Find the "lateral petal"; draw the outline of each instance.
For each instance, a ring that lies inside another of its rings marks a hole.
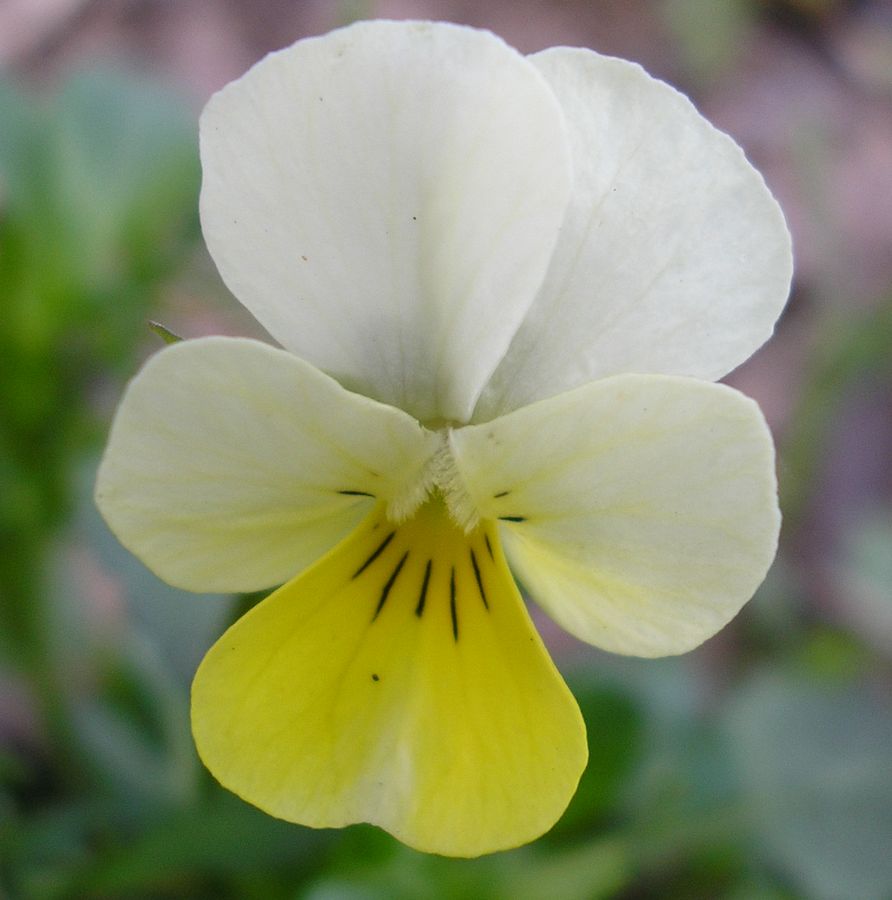
[[[131,382],[118,409],[97,480],[96,502],[118,539],[167,582],[194,591],[250,591],[282,583],[322,555],[355,527],[376,500],[399,504],[406,485],[417,484],[437,439],[405,413],[344,390],[332,379],[291,354],[252,340],[212,337],[174,344],[157,353]]]
[[[555,97],[534,65],[489,32],[443,23],[365,21],[271,54],[211,99],[201,119],[202,223],[207,245],[227,285],[279,342],[357,391],[410,412],[421,421],[467,421],[478,396],[535,296],[553,250],[569,194],[569,154],[562,114]]]
[[[770,336],[788,295],[792,269],[791,243],[781,211],[762,180],[733,140],[706,121],[683,95],[634,64],[582,49],[556,48],[531,56],[563,106],[570,135],[574,174],[571,204],[543,287],[479,403],[473,419],[476,423],[598,378],[626,372],[674,374],[716,380],[744,361]]]
[[[775,555],[779,524],[772,440],[757,404],[727,386],[672,376],[627,375],[601,380],[518,410],[490,423],[458,429],[451,434],[452,452],[459,472],[481,516],[501,520],[506,552],[519,578],[556,621],[580,639],[617,653],[650,656],[677,654],[693,648],[722,628],[755,592]]]
[[[441,500],[424,505],[415,518],[399,526],[390,525],[380,508],[318,564],[264,600],[225,633],[199,666],[192,692],[192,727],[202,760],[225,787],[277,817],[316,827],[335,827],[359,821],[375,823],[416,849],[454,856],[474,856],[518,845],[539,836],[559,818],[574,791],[588,755],[581,713],[538,638],[505,563],[492,524],[466,535],[450,521]]]

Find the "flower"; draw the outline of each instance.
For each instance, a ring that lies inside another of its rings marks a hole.
[[[209,336],[160,350],[130,384],[116,416],[98,478],[96,500],[118,538],[169,583],[194,591],[254,591],[284,583],[222,635],[198,668],[192,691],[192,725],[199,754],[221,784],[275,816],[317,827],[372,821],[414,848],[470,857],[524,843],[546,831],[565,809],[586,762],[586,736],[579,710],[534,631],[506,561],[544,609],[573,635],[612,652],[650,656],[685,652],[721,629],[753,594],[774,557],[779,524],[771,438],[755,402],[712,382],[742,362],[769,336],[787,295],[791,271],[790,241],[777,204],[735,143],[704,121],[686,98],[633,64],[580,49],[556,48],[524,58],[490,33],[445,23],[361,22],[272,54],[212,98],[201,117],[202,223],[207,244],[226,284],[286,350],[249,340]]]

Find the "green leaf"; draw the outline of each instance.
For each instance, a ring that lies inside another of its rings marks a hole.
[[[28,197],[34,190],[36,178],[34,147],[37,125],[34,110],[23,93],[13,83],[0,79],[0,157],[0,210],[6,215],[19,214]]]
[[[865,689],[817,685],[803,679],[767,673],[746,685],[731,705],[727,719],[729,748],[750,803],[764,851],[800,885],[805,895],[816,900],[884,900],[892,895],[892,725],[892,713]]]
[[[855,524],[847,535],[842,559],[837,571],[841,587],[839,591],[839,609],[845,621],[864,641],[882,652],[888,657],[892,657],[892,550],[892,510],[878,511]]]
[[[122,71],[96,71],[80,74],[67,83],[50,112],[49,148],[53,203],[68,238],[77,237],[76,245],[67,248],[76,251],[85,279],[97,285],[120,274],[122,266],[139,270],[149,265],[148,258],[163,252],[172,232],[183,227],[184,221],[194,219],[198,199],[197,125],[175,94],[156,83]]]
[[[598,824],[614,805],[627,777],[639,760],[642,743],[644,725],[641,710],[628,694],[617,687],[600,684],[592,684],[591,680],[571,677],[568,681],[582,711],[586,724],[589,752],[589,760],[576,792],[566,812],[547,838],[550,843],[564,840],[569,833],[591,828]]]
[[[308,900],[464,900],[469,897],[490,900],[538,900],[544,896],[552,900],[607,900],[630,882],[633,861],[622,842],[607,838],[570,848],[555,848],[545,851],[539,844],[492,856],[469,860],[449,859],[419,853],[391,842],[392,852],[371,862],[361,854],[335,856],[329,871],[315,882],[303,896]]]
[[[183,889],[164,896],[193,896],[195,880],[227,878],[248,874],[264,875],[276,869],[300,869],[308,874],[323,860],[322,852],[332,840],[331,833],[302,828],[272,818],[220,789],[215,789],[207,801],[165,818],[124,846],[97,859],[82,872],[72,887],[78,889],[69,896],[155,896],[161,889],[183,882]],[[297,884],[301,878],[293,876],[292,882]]]
[[[121,646],[121,656],[97,687],[97,695],[80,697],[73,703],[72,720],[79,751],[90,761],[98,783],[130,804],[140,818],[148,818],[158,810],[183,804],[194,798],[199,771],[199,764],[192,745],[186,696],[167,668],[157,648],[147,642],[131,637]]]
[[[157,283],[174,269],[197,234],[198,163],[196,118],[174,91],[151,79],[116,70],[98,70],[74,75],[49,102],[37,101],[0,82],[0,206],[4,213],[0,225],[4,252],[0,257],[0,281],[4,286],[4,329],[0,341],[13,354],[10,372],[24,371],[29,387],[62,394],[100,359],[116,362],[136,345]],[[39,375],[55,371],[60,385],[42,385]]]

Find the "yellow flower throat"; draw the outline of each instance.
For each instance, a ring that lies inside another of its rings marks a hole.
[[[489,586],[496,577],[497,559],[501,559],[496,528],[492,522],[482,521],[468,533],[458,527],[450,510],[439,492],[435,490],[410,519],[398,525],[390,521],[381,508],[371,515],[367,525],[358,530],[354,557],[361,560],[350,575],[350,581],[362,585],[372,623],[396,606],[418,618],[434,615],[450,628],[455,642],[459,639],[463,609],[472,603],[484,611],[490,610]],[[447,608],[431,611],[431,597],[448,598]]]

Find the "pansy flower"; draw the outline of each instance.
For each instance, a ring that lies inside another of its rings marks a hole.
[[[787,295],[791,271],[790,241],[779,208],[734,141],[708,124],[685,97],[635,65],[582,49],[554,48],[525,58],[488,32],[442,23],[363,22],[270,55],[211,99],[201,119],[202,231],[224,281],[284,350],[254,340],[211,337],[174,344],[155,355],[130,384],[116,416],[98,478],[97,503],[120,540],[166,581],[188,590],[250,592],[281,585],[226,631],[200,664],[192,690],[192,726],[200,757],[222,785],[275,816],[316,827],[372,821],[414,848],[466,857],[519,845],[545,832],[563,813],[586,763],[587,743],[581,714],[532,626],[515,577],[550,616],[581,640],[616,653],[653,656],[686,652],[725,626],[757,588],[774,556],[779,524],[771,438],[756,403],[714,382],[742,362],[769,336]]]

